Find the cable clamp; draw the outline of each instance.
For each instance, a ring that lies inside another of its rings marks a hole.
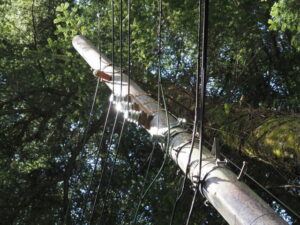
[[[124,114],[124,117],[127,121],[132,122],[136,124],[138,124],[139,119],[142,113],[143,112],[135,109],[135,104],[129,101],[131,99],[126,96],[116,95],[112,94],[109,99],[110,103],[111,101],[113,105],[115,105],[116,110]]]
[[[177,118],[179,124],[181,125],[185,125],[187,122],[188,121],[184,118]]]
[[[186,146],[191,143],[191,140],[189,140],[189,141],[182,144],[175,148],[173,148],[173,152],[174,150],[177,154],[178,153]]]
[[[218,166],[215,166],[209,171],[205,174],[201,180],[199,180],[198,187],[199,187],[199,191],[204,198],[205,198],[204,192],[202,191],[204,191],[204,187],[206,180],[210,173],[214,171],[215,170],[219,169],[221,167],[217,165]]]
[[[99,77],[101,80],[102,81],[106,82],[107,81],[111,81],[112,79],[112,77],[106,73],[102,71],[98,70],[93,70],[93,74],[95,77]]]
[[[225,158],[223,161],[219,159],[216,160],[216,165],[219,166],[226,166],[228,162],[227,158],[226,160]]]
[[[204,205],[207,207],[209,207],[210,203],[207,199],[204,201]]]
[[[176,148],[172,148],[172,150],[176,152],[176,159],[178,159],[178,156],[180,152],[181,152],[183,148],[190,144],[192,142],[191,138],[190,140],[180,145]]]
[[[173,138],[178,135],[184,133],[188,133],[188,130],[181,130],[179,131],[175,131],[170,133],[170,137]]]
[[[170,125],[169,128],[170,132],[172,129],[179,128],[185,128],[186,123],[186,119],[184,118],[177,118],[177,123]],[[172,134],[169,135],[172,137],[173,137],[177,135],[178,134],[182,133],[186,133],[189,131],[186,129],[183,131],[178,131],[174,130],[176,131]],[[168,132],[167,130],[164,134],[164,135],[168,134]]]
[[[186,123],[186,119],[182,118],[177,118],[177,123],[175,123],[169,124],[169,125],[168,129],[161,135],[165,138],[163,139],[167,139],[169,133],[170,131],[170,138],[174,138],[177,135],[183,133],[188,133],[188,130],[187,129],[181,130],[176,130],[172,131],[173,129],[178,128],[186,128],[182,125]],[[175,116],[171,115],[172,116],[175,118]]]
[[[139,119],[142,113],[141,111],[133,110],[129,110],[124,112],[124,116],[127,121],[132,122],[136,124],[138,124]]]

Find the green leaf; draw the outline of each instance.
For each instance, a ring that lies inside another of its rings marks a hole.
[[[226,115],[229,115],[230,111],[230,104],[226,103],[224,105],[224,110]]]

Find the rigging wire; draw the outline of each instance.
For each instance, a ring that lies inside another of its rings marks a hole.
[[[92,222],[94,215],[98,198],[100,192],[100,188],[102,181],[104,172],[105,172],[107,165],[105,165],[109,162],[107,162],[109,154],[109,150],[112,144],[113,137],[117,122],[119,116],[119,112],[117,112],[115,117],[112,129],[110,136],[108,147],[108,149],[104,158],[103,157],[103,161],[102,165],[103,165],[100,175],[100,177],[98,183],[98,184],[96,187],[96,194],[95,194],[92,208],[92,212],[90,216],[90,223]]]
[[[150,154],[148,158],[149,160],[146,171],[143,183],[142,189],[143,191],[146,184],[150,168],[152,161],[155,148],[155,147],[157,144],[157,142],[153,141],[152,144],[152,149]],[[141,193],[142,195],[142,192]]]
[[[300,214],[298,213],[289,206],[286,204],[272,193],[253,177],[248,173],[246,172],[244,172],[244,175],[247,177],[254,183],[259,187],[273,198],[287,209],[300,219]],[[242,168],[237,165],[233,160],[229,159],[229,157],[224,154],[221,152],[220,151],[220,155],[224,158],[237,169],[241,171]],[[206,143],[210,146],[212,146],[211,143],[207,142]]]
[[[90,195],[92,184],[92,182],[96,174],[97,169],[100,158],[100,154],[101,148],[103,144],[105,131],[106,131],[108,121],[111,110],[112,102],[110,102],[109,105],[106,116],[102,132],[102,134],[98,143],[98,147],[96,151],[97,153],[96,159],[94,163],[94,166],[92,176],[90,180],[89,185],[87,192],[87,199],[86,199],[82,215],[84,215],[86,210],[87,204],[88,199]],[[100,33],[101,27],[100,14],[99,9],[97,14],[98,22],[98,27],[97,31],[98,37],[98,43],[97,45],[99,50],[101,51],[101,44]],[[113,33],[112,38],[113,47],[112,54],[112,62],[114,62],[114,5],[114,0],[112,0],[112,16],[113,20],[112,33]],[[113,85],[114,83],[114,63],[113,64],[113,77],[112,75]],[[101,69],[101,53],[100,55],[100,71]],[[114,85],[113,87],[113,94],[114,92]],[[103,160],[102,158],[101,162]],[[102,177],[102,175],[99,176]],[[103,167],[102,170],[103,172]]]
[[[96,15],[97,17],[97,50],[98,48],[100,52],[101,50],[101,43],[100,34],[101,26],[101,22],[99,6],[98,4],[98,11]],[[80,217],[81,220],[84,215],[85,215],[86,207],[87,202],[89,197],[91,185],[92,180],[94,176],[94,171],[93,174],[88,185],[88,189],[84,201],[83,211]],[[105,125],[103,129],[103,133],[104,133],[106,128],[106,124],[108,119],[109,112],[110,110],[108,110],[105,121]],[[98,87],[100,82],[100,78],[98,76],[97,81],[96,90],[97,89],[98,89],[97,86]],[[100,71],[101,69],[101,53],[99,59]],[[96,100],[96,92],[95,90],[94,99],[93,97],[93,102],[97,101]],[[88,124],[90,124],[90,121],[91,115],[90,115]],[[93,111],[93,106],[94,108],[93,104],[92,107],[91,111]],[[110,105],[109,108],[110,109]],[[96,151],[98,151],[97,149]],[[103,134],[102,135],[103,137]]]
[[[152,142],[152,148],[149,158],[148,156],[149,161],[147,167],[144,179],[139,198],[139,205],[140,205],[142,200],[140,199],[143,199],[143,194],[145,189],[146,183],[147,182],[150,169],[150,167],[152,163],[153,156],[156,144],[158,143],[153,141]],[[138,206],[135,213],[134,223],[136,223],[136,219],[139,207],[140,206]]]
[[[246,172],[244,174],[253,182],[257,185],[272,197],[287,209],[300,219],[300,214],[298,213],[282,201],[266,188],[251,176]],[[225,157],[224,154],[220,153],[223,157],[227,159],[230,163],[238,169],[241,170],[241,167],[237,166],[234,162],[228,159],[228,157]]]
[[[129,103],[130,90],[131,72],[131,17],[130,13],[131,9],[131,0],[128,0],[128,105]],[[139,204],[140,205],[143,198],[143,194],[146,184],[148,177],[149,172],[152,161],[155,148],[157,142],[152,142],[152,149],[149,158],[148,158],[149,160],[145,175],[143,184],[141,190],[142,190],[141,193],[140,197]],[[136,213],[134,220],[134,224],[136,220],[139,207],[138,205],[136,212]],[[159,110],[159,102],[158,104],[158,112]],[[155,183],[153,182],[157,179],[154,179],[152,183]],[[161,48],[161,47],[162,46],[158,47]],[[159,70],[160,72],[160,67]]]
[[[87,128],[85,133],[84,135],[82,147],[83,149],[86,144],[87,140],[87,134],[89,129],[90,129],[92,117],[93,116],[94,108],[96,102],[96,98],[99,90],[100,79],[98,76],[96,86],[94,93],[94,94],[90,111],[89,115]],[[101,47],[100,36],[100,15],[98,10],[97,16],[98,20],[97,21],[97,30],[98,40],[97,38],[98,44],[98,49],[102,48]],[[73,194],[72,192],[71,197],[71,201],[70,199],[66,212],[66,216],[69,210]],[[100,71],[101,69],[101,54],[100,56]]]
[[[94,109],[96,103],[96,99],[99,89],[100,78],[98,78],[97,81],[94,93],[92,102],[91,107],[89,114],[88,120],[87,127],[84,134],[83,139],[81,150],[82,149],[84,150],[81,152],[85,152],[84,149],[85,144],[86,146],[87,141],[87,137],[89,129],[90,129],[91,123],[92,118]],[[64,216],[64,223],[66,224],[69,211],[70,211],[73,197],[74,195],[75,188],[74,186],[72,191],[71,189],[71,194],[69,202]],[[77,181],[75,181],[75,184],[79,182],[79,178],[78,176]]]
[[[112,14],[112,87],[113,85],[112,90],[113,96],[115,93],[114,85],[115,83],[115,64],[114,66],[115,60],[115,23],[114,6],[114,0],[111,0]]]
[[[271,192],[266,188],[259,182],[248,173],[246,172],[244,172],[244,175],[247,177],[254,183],[273,198],[283,206],[291,212],[300,219],[300,214],[298,213],[285,203],[277,197]],[[232,160],[224,154],[220,152],[220,155],[226,159],[229,163],[233,165],[236,169],[240,170],[243,169],[239,166]],[[211,145],[210,143],[207,144]]]
[[[235,137],[240,139],[244,137],[241,135],[235,134],[231,132],[224,130],[219,129],[214,127],[208,126],[203,126],[206,128],[214,131],[217,132],[223,133],[230,136]],[[285,176],[288,174],[293,177],[294,175],[295,177],[295,174],[289,171],[285,171],[285,174],[284,174],[280,171],[278,169],[277,165],[273,164],[272,163],[272,168],[282,177],[280,178],[284,179],[287,183],[289,179]],[[260,151],[258,148],[257,151]]]
[[[127,99],[128,107],[129,109],[130,96],[130,92],[131,76],[131,0],[128,0],[128,69],[127,67],[128,73],[128,92]]]
[[[123,134],[124,126],[126,121],[124,116],[123,120],[119,138],[117,146],[115,150],[115,155],[114,159],[112,163],[112,167],[110,175],[108,181],[107,187],[106,187],[103,199],[103,204],[100,211],[99,221],[101,222],[104,209],[106,205],[107,198],[110,192],[110,188],[111,181],[114,171],[117,158],[118,157],[119,147]],[[123,38],[123,4],[122,0],[120,0],[120,69],[121,81],[120,92],[120,96],[122,96],[123,86],[123,42],[122,44]],[[128,99],[128,103],[129,105],[129,101]],[[110,144],[110,146],[109,149],[111,146]]]
[[[296,216],[300,219],[300,214],[298,213],[282,201],[266,188],[250,175],[246,172],[243,173],[253,182],[268,194],[282,205]],[[239,170],[241,170],[241,167],[240,167],[235,163],[227,157],[222,153],[220,153],[221,156],[227,159],[228,162],[230,163]]]
[[[95,92],[91,111],[90,113],[88,125],[90,124],[90,121],[92,116],[92,112],[94,107],[94,103],[97,93]],[[128,67],[130,68],[130,49],[129,47],[128,60]],[[121,54],[121,85],[122,83],[122,52]],[[128,84],[128,95],[130,92],[130,88],[129,81],[130,83],[130,79],[129,77]],[[201,176],[201,166],[199,166],[199,180]],[[161,81],[161,77],[159,75],[160,81],[159,90],[160,88],[162,89]],[[199,148],[202,148],[201,137],[200,140]],[[97,84],[97,88],[96,88],[98,91],[99,79],[99,78],[98,77]],[[123,132],[123,130],[124,122],[122,126],[121,135]],[[193,201],[195,201],[196,191],[194,196]],[[271,193],[273,195],[270,195],[276,199],[276,196],[275,196]],[[202,106],[203,110],[204,110],[204,102]],[[282,204],[286,207],[288,207],[283,204],[285,203],[279,202]],[[130,44],[130,38],[129,39],[128,37],[128,41]],[[122,43],[121,45],[121,53],[122,51]],[[122,92],[122,84],[121,86],[121,94]],[[130,33],[128,33],[128,36],[130,37]],[[202,162],[201,158],[200,160],[200,164]],[[200,126],[201,127],[203,127],[202,123]],[[163,94],[163,90],[161,90],[162,92],[162,96]],[[120,135],[121,137],[118,139],[120,140],[122,136]],[[193,209],[192,205],[191,207],[191,210]],[[293,210],[289,210],[294,213]],[[299,215],[295,213],[295,215],[299,216]],[[128,30],[130,31],[130,26]],[[159,67],[160,65],[162,63],[159,63]],[[201,156],[203,154],[200,154],[200,158]],[[203,81],[200,83],[203,84]],[[202,135],[202,132],[199,133]],[[122,29],[121,27],[121,31],[122,33]],[[129,0],[128,3],[129,5]],[[204,96],[206,95],[201,95]],[[113,167],[114,169],[114,164]],[[112,172],[111,175],[113,172],[112,170]],[[111,176],[110,179],[111,181]],[[105,205],[105,200],[104,203]],[[101,215],[102,217],[102,212]],[[101,221],[101,216],[100,219]],[[128,70],[130,71],[130,69]],[[129,73],[130,76],[130,72]],[[204,90],[203,88],[202,90]],[[202,119],[201,121],[203,121]],[[200,129],[201,132],[201,128]],[[267,191],[266,189],[265,191]],[[190,212],[191,215],[191,211]],[[121,36],[122,38],[122,35]],[[201,150],[200,151],[201,153]],[[109,183],[110,185],[110,182]],[[262,187],[263,189],[263,186]],[[106,190],[107,192],[107,189]],[[193,206],[193,203],[192,204]],[[188,225],[188,222],[187,223]]]
[[[122,86],[123,80],[123,67],[122,69],[123,65],[123,41],[122,43],[123,39],[123,2],[124,1],[120,0],[120,41],[119,39],[120,45],[120,71],[121,81],[120,92],[120,96],[122,96],[123,84]]]
[[[120,96],[122,96],[123,82],[123,68],[122,70],[123,64],[123,46],[122,42],[123,40],[123,6],[122,0],[120,0],[120,56],[120,74],[121,78],[120,89]],[[100,186],[102,182],[103,176],[105,169],[105,167],[103,167],[98,184],[96,193],[92,209],[92,213],[90,217],[90,223],[92,223],[98,198],[100,191]],[[108,163],[107,158],[109,154],[109,149],[111,148],[112,144],[113,136],[115,129],[119,113],[119,111],[117,111],[117,112],[112,130],[108,147],[107,155],[104,161],[105,166]],[[114,169],[116,161],[117,154],[119,146],[119,143],[118,144],[117,146],[115,159],[113,162],[113,168],[110,176],[109,181],[105,190],[104,197],[102,198],[107,199],[107,195],[109,194],[110,182]],[[120,133],[119,141],[120,142],[122,138],[124,126],[125,124],[125,119],[124,117],[122,127]],[[100,218],[99,220],[101,221],[102,216],[105,205],[105,201],[104,204],[102,208],[101,207]],[[113,54],[114,52],[114,24],[113,27],[113,32],[112,36],[113,44]],[[114,59],[113,61],[113,93],[114,91]],[[112,8],[114,9],[114,1],[112,0]],[[114,23],[114,10],[113,11],[113,25]]]
[[[103,144],[105,133],[107,126],[108,121],[111,110],[111,107],[112,103],[110,102],[107,112],[103,128],[101,136],[97,146],[98,146],[96,152],[96,158],[94,164],[94,166],[91,178],[88,185],[88,189],[86,195],[87,196],[84,203],[84,206],[82,215],[85,215],[87,204],[87,200],[88,202],[91,192],[92,183],[94,179],[94,178],[96,175],[97,170],[99,161],[100,159],[100,153]]]
[[[159,20],[158,33],[159,37],[158,50],[158,98],[157,103],[158,101],[157,108],[157,133],[159,129],[160,105],[160,98],[162,98],[163,103],[164,107],[165,115],[167,122],[168,129],[167,130],[167,138],[166,143],[164,146],[164,158],[162,164],[157,173],[145,191],[144,190],[145,185],[143,187],[141,196],[137,207],[135,213],[133,221],[133,225],[137,223],[137,218],[139,209],[141,205],[142,201],[145,197],[157,179],[161,174],[164,168],[168,158],[169,153],[170,133],[170,124],[167,107],[164,91],[162,86],[161,77],[161,70],[162,72],[161,63],[162,41],[162,34],[161,30],[162,24],[162,0],[159,0]]]
[[[207,76],[206,78],[207,66],[207,52],[208,44],[207,46],[208,38],[208,24],[209,4],[209,0],[204,0],[203,10],[203,14],[202,39],[202,43],[201,70],[201,93],[200,98],[201,96],[200,102],[199,123],[199,149],[200,153],[199,160],[199,175],[198,173],[199,178],[196,187],[192,201],[189,213],[186,221],[186,225],[188,225],[193,211],[194,205],[198,191],[201,180],[202,159],[203,147],[203,138],[204,124],[205,106],[206,88],[206,84]],[[202,10],[199,10],[199,16],[201,16],[200,11]],[[201,5],[201,0],[199,0],[199,4]]]
[[[300,219],[300,214],[298,213],[285,203],[277,197],[270,191],[265,187],[258,181],[248,173],[246,172],[242,173],[247,177],[255,184],[268,194],[270,196],[275,199],[275,200]],[[220,152],[220,155],[225,159],[233,166],[240,171],[243,169],[234,162],[234,161],[224,154],[225,153]],[[207,141],[205,141],[208,146],[212,147],[212,144]]]
[[[100,78],[97,78],[97,81],[94,93],[92,104],[89,115],[88,122],[88,129],[90,128],[91,124],[91,122],[92,118],[95,105],[96,101],[96,98],[99,90]],[[86,143],[87,134],[86,132],[85,137],[84,143],[85,141]]]
[[[200,36],[201,28],[201,0],[199,0],[198,3],[198,14],[199,18],[198,23],[198,36],[197,47],[198,51],[197,58],[197,73],[196,80],[195,101],[195,107],[194,118],[192,136],[190,151],[188,159],[188,162],[185,170],[185,174],[183,180],[180,193],[179,194],[176,198],[176,200],[173,206],[172,213],[170,219],[170,223],[168,224],[172,225],[174,220],[175,213],[178,206],[178,204],[183,195],[184,190],[187,182],[187,178],[189,171],[189,167],[194,146],[195,142],[197,126],[199,122],[199,91],[200,83],[201,67],[200,63],[201,55],[201,43],[200,45],[201,39],[201,34]]]
[[[104,209],[105,209],[107,199],[110,192],[111,187],[111,183],[112,177],[114,173],[115,167],[119,152],[119,148],[122,138],[125,124],[126,120],[125,117],[123,120],[121,129],[120,134],[119,136],[117,145],[115,151],[115,156],[112,163],[112,167],[108,180],[107,186],[105,190],[103,201],[103,204],[100,211],[99,222],[101,225],[101,221]],[[110,206],[106,207],[109,208]]]

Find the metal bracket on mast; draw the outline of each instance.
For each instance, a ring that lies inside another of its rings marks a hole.
[[[217,138],[215,136],[214,138],[211,152],[214,156],[215,155],[216,160],[220,158],[219,149],[219,142]]]
[[[227,161],[226,157],[225,160],[221,161],[223,160],[220,160],[220,151],[219,142],[217,138],[215,136],[214,139],[213,144],[211,152],[214,156],[215,154],[216,164],[217,166],[226,165],[228,161]]]
[[[241,179],[245,174],[247,170],[247,162],[245,161],[243,161],[243,165],[237,178],[237,180],[241,180]]]

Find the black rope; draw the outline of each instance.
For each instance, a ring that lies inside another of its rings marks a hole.
[[[194,205],[198,191],[201,180],[202,159],[203,147],[203,137],[204,125],[205,105],[206,85],[207,77],[206,79],[207,65],[207,50],[208,44],[207,46],[208,38],[208,24],[209,4],[209,0],[204,0],[203,18],[202,35],[202,44],[201,77],[201,88],[199,116],[199,149],[200,153],[199,160],[199,175],[198,173],[199,178],[194,194],[190,209],[187,220],[186,221],[186,225],[188,225],[193,211]]]

